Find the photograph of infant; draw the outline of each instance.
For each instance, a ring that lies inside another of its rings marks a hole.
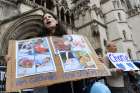
[[[49,47],[47,38],[38,38],[34,40],[33,39],[33,44],[34,52],[37,54],[45,53],[49,52]]]
[[[22,55],[24,56],[19,56],[16,63],[16,78],[27,76],[32,75],[34,75],[36,71],[35,70],[35,65],[34,56],[30,55]]]
[[[64,72],[75,71],[81,70],[92,69],[97,69],[96,63],[95,62],[92,58],[91,55],[90,55],[85,51],[68,51],[66,52],[60,52],[60,57],[62,65]]]
[[[35,56],[35,60],[36,72],[39,73],[43,73],[46,72],[44,73],[49,72],[56,72],[56,69],[55,64],[51,56],[52,55],[41,54],[39,54]]]
[[[18,48],[15,50],[19,51],[17,53],[18,56],[27,55],[33,55],[34,51],[33,53],[33,45],[32,40],[20,40],[22,41],[18,41],[17,44],[16,48]]]

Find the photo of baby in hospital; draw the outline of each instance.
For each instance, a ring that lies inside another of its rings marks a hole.
[[[91,55],[88,55],[90,54],[86,51],[78,51],[77,50],[76,55],[81,65],[84,66],[85,69],[97,69],[97,68],[96,64]]]
[[[21,55],[23,56],[19,56],[16,62],[16,78],[27,76],[36,74],[35,73],[35,67],[34,56],[30,55]]]
[[[40,54],[41,53],[45,53],[49,51],[48,43],[47,39],[43,38],[39,38],[33,41],[34,42],[33,46],[35,53],[39,53]]]
[[[70,46],[70,50],[73,51],[82,51],[80,50],[85,51],[89,51],[89,49],[86,43],[86,41],[85,41],[83,36],[79,35],[65,35],[63,36],[65,43],[65,45],[69,45]]]
[[[79,61],[76,57],[75,52],[69,52],[71,51],[67,52],[69,51],[65,52],[60,52],[60,57],[63,69],[64,72],[76,71],[80,70],[84,70],[84,68],[80,65]]]
[[[37,73],[51,72],[55,72],[56,70],[55,64],[53,60],[52,59],[51,55],[41,54],[39,54],[35,56],[35,64]]]
[[[80,70],[93,69],[97,69],[96,63],[95,62],[89,54],[85,51],[67,51],[65,52],[60,52],[60,57],[62,65],[64,72],[76,71]]]
[[[50,37],[51,41],[55,54],[58,54],[61,50],[62,52],[66,51],[70,51],[70,47],[71,47],[69,42],[66,42],[63,38],[57,37]]]
[[[20,51],[16,53],[20,54],[19,55],[19,56],[22,55],[32,55],[33,54],[33,50],[32,41],[31,40],[25,41],[27,40],[21,40],[23,41],[19,41],[17,45],[17,51]]]

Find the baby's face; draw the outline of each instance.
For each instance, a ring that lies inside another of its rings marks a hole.
[[[50,60],[50,58],[45,58],[44,61],[46,63],[48,63]]]

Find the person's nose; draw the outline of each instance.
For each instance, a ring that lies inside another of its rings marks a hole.
[[[49,19],[49,17],[44,17],[44,18],[47,22]]]

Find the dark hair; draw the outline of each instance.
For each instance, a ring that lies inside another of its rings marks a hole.
[[[53,35],[54,36],[62,36],[67,34],[66,28],[65,28],[63,23],[60,22],[56,16],[57,15],[55,15],[51,12],[48,11],[45,13],[44,14],[42,18],[42,23],[44,19],[43,18],[45,14],[47,14],[47,13],[53,16],[58,22],[57,26],[56,24],[56,29]],[[47,37],[50,33],[48,29],[44,26],[43,25],[43,32],[41,36],[46,36],[47,34]],[[44,25],[44,23],[42,24]]]

